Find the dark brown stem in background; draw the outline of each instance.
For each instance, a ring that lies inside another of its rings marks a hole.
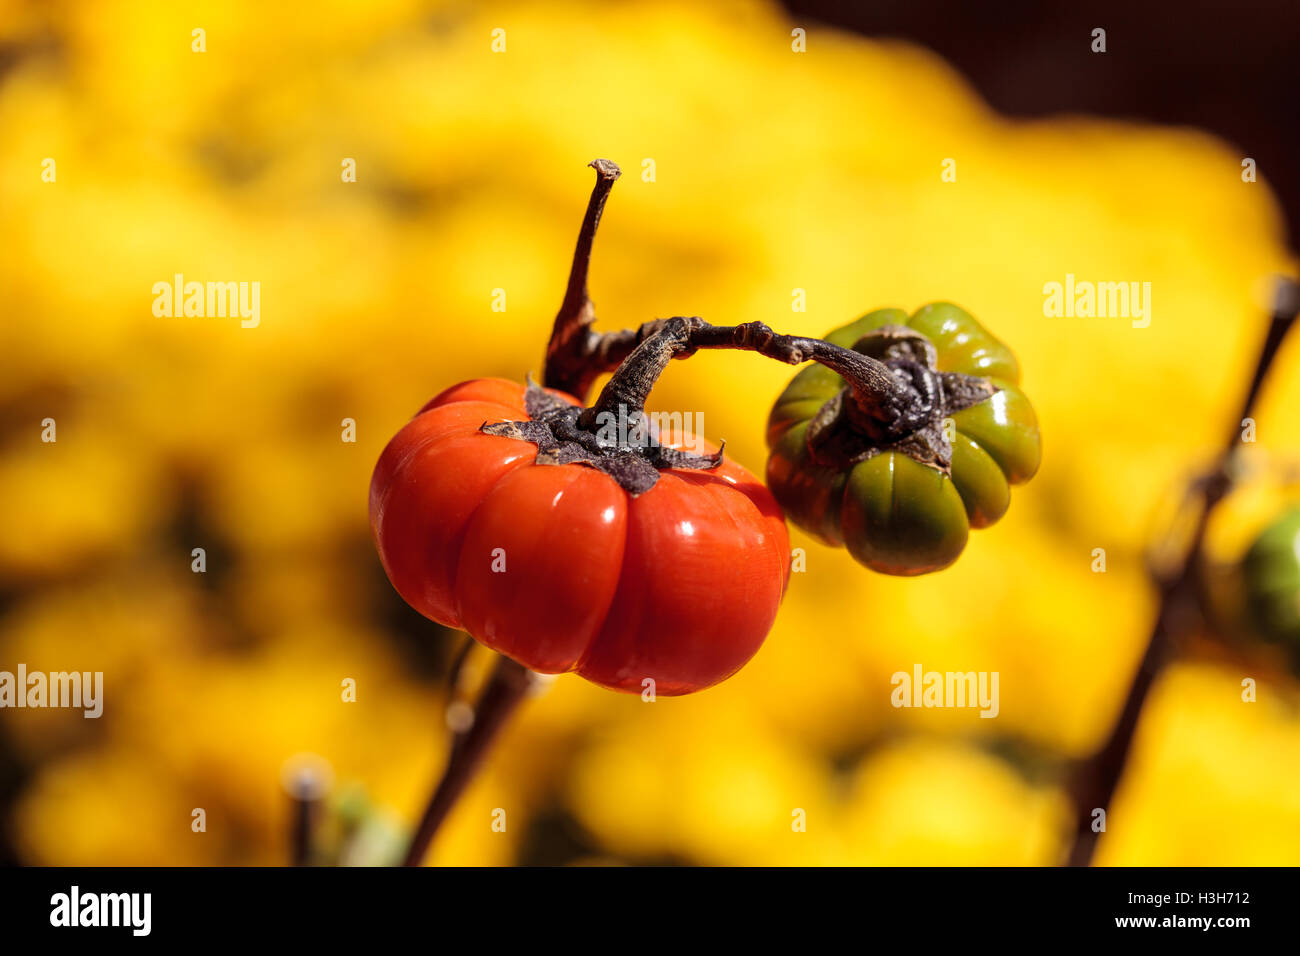
[[[534,681],[534,673],[505,656],[500,655],[476,706],[473,724],[462,734],[455,735],[446,766],[416,829],[404,861],[403,866],[418,866],[423,859],[437,831],[478,769],[501,728],[526,696]]]
[[[591,360],[601,337],[590,328],[596,317],[588,292],[587,283],[592,247],[607,198],[622,170],[610,160],[596,159],[588,165],[596,170],[597,179],[590,198],[576,245],[564,299],[555,320],[551,337],[546,350],[543,385],[562,390],[583,399],[595,378],[606,369]]]
[[[1180,565],[1159,579],[1160,603],[1153,630],[1115,725],[1103,746],[1090,757],[1077,764],[1071,776],[1070,789],[1076,808],[1075,837],[1068,863],[1072,866],[1089,866],[1100,835],[1092,830],[1095,809],[1108,812],[1131,749],[1144,703],[1156,677],[1173,654],[1177,636],[1193,628],[1200,612],[1195,575],[1209,522],[1214,509],[1233,488],[1232,459],[1240,445],[1240,422],[1250,416],[1264,381],[1282,343],[1300,311],[1300,288],[1291,279],[1279,279],[1272,319],[1241,408],[1213,469],[1198,483],[1200,500],[1196,524]]]
[[[447,686],[450,693],[454,695],[458,688],[467,662],[476,644],[475,640],[467,634],[463,638],[461,644],[451,661],[447,676]]]
[[[314,767],[304,766],[298,769],[287,783],[291,803],[290,826],[290,862],[292,866],[305,866],[312,864],[315,841],[315,834],[327,788],[326,778]]]
[[[295,797],[293,801],[291,843],[291,866],[306,866],[310,861],[315,818],[316,801],[307,798]]]

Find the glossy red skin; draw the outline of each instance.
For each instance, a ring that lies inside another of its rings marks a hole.
[[[376,466],[370,490],[370,521],[381,560],[393,586],[420,613],[448,627],[463,628],[481,643],[543,674],[573,671],[602,686],[639,694],[652,677],[656,695],[681,695],[706,688],[730,676],[752,657],[770,630],[789,577],[789,544],[783,516],[767,489],[745,469],[730,460],[711,471],[666,470],[651,490],[634,499],[605,473],[581,465],[535,465],[535,444],[479,432],[484,422],[526,419],[523,385],[500,379],[478,379],[458,384],[436,396],[389,443]],[[505,571],[492,571],[497,548],[504,550]]]

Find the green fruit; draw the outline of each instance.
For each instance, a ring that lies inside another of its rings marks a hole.
[[[989,527],[1005,513],[1010,499],[1010,485],[1029,481],[1039,466],[1041,448],[1036,415],[1019,387],[1019,366],[1012,352],[962,309],[946,302],[924,306],[910,317],[900,309],[879,309],[828,334],[826,341],[851,349],[865,336],[889,326],[904,326],[922,334],[936,348],[936,370],[988,378],[998,390],[989,398],[952,414],[948,432],[952,456],[947,468],[911,457],[903,443],[867,449],[865,458],[839,467],[818,459],[808,442],[813,419],[845,386],[843,379],[825,366],[813,365],[798,373],[776,402],[768,421],[768,485],[792,522],[830,546],[845,545],[857,561],[875,570],[895,575],[917,575],[951,565],[964,548],[970,528]]]

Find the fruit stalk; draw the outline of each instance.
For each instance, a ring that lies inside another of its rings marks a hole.
[[[546,350],[542,384],[546,387],[566,392],[584,402],[596,378],[619,367],[637,347],[660,330],[667,320],[655,320],[631,329],[600,333],[591,329],[597,318],[587,287],[593,244],[606,202],[614,184],[621,175],[621,169],[610,160],[597,159],[587,164],[596,171],[597,177],[578,236],[563,301],[555,319]]]
[[[597,177],[578,237],[564,298],[555,320],[545,356],[544,384],[583,398],[598,374],[609,369],[609,357],[598,357],[601,336],[590,328],[597,318],[587,287],[592,247],[608,196],[622,170],[610,160],[596,159],[588,165],[596,171]]]
[[[407,867],[420,865],[438,829],[476,773],[501,729],[534,685],[536,674],[507,657],[497,656],[495,666],[474,709],[472,722],[468,729],[454,734],[445,769],[433,792],[418,824],[403,862]]]
[[[840,374],[849,384],[860,421],[877,436],[885,439],[903,436],[928,419],[935,396],[926,394],[927,389],[909,385],[885,364],[864,354],[817,339],[778,334],[762,322],[750,322],[735,326],[713,326],[699,318],[675,317],[662,322],[636,346],[603,389],[596,402],[579,416],[578,425],[589,429],[609,415],[625,414],[630,420],[642,413],[649,393],[671,359],[685,357],[700,349],[734,349],[750,351],[793,365],[813,360]]]
[[[1213,468],[1196,484],[1192,498],[1199,497],[1196,523],[1181,561],[1170,571],[1156,574],[1160,604],[1148,643],[1125,698],[1119,718],[1101,748],[1075,766],[1068,786],[1076,808],[1074,841],[1068,860],[1070,866],[1088,866],[1093,859],[1099,834],[1092,829],[1095,810],[1108,811],[1129,755],[1142,709],[1157,676],[1173,655],[1178,637],[1201,612],[1196,570],[1212,512],[1234,487],[1233,459],[1240,446],[1239,422],[1251,416],[1256,400],[1282,343],[1300,312],[1300,285],[1288,278],[1278,279],[1271,321],[1239,412]]]

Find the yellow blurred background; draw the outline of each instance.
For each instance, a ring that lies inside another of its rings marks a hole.
[[[977,533],[954,568],[919,579],[884,578],[795,532],[807,556],[763,650],[719,688],[650,705],[564,675],[527,704],[435,843],[430,863],[1051,864],[1062,860],[1070,820],[1060,770],[1106,734],[1136,664],[1155,606],[1142,561],[1160,506],[1223,439],[1263,332],[1269,275],[1295,268],[1267,182],[1245,183],[1235,148],[1200,132],[1075,118],[1013,123],[991,112],[945,63],[924,49],[797,24],[772,3],[312,3],[0,2],[0,669],[104,671],[104,717],[63,710],[0,711],[0,792],[7,856],[31,864],[277,864],[288,860],[289,809],[280,770],[295,753],[319,754],[398,831],[415,819],[445,756],[445,674],[460,637],[416,616],[392,593],[370,543],[365,500],[370,472],[385,441],[434,393],[463,378],[538,374],[598,155],[623,165],[597,242],[591,286],[603,330],[681,313],[817,336],[873,308],[954,300],[1015,349],[1044,431],[1045,464],[997,526]],[[1300,864],[1300,690],[1292,678],[1214,654],[1188,655],[1158,682],[1098,853],[1100,864]],[[765,413],[791,370],[745,353],[702,353],[666,373],[651,408],[702,412],[707,436],[761,475]],[[891,708],[891,673],[925,669],[1000,672],[1001,714]],[[1066,278],[1152,283],[1152,321],[1043,317],[1043,285]],[[194,280],[261,282],[261,320],[154,316],[152,286],[179,273]],[[1257,454],[1286,459],[1299,447],[1300,344],[1289,342],[1259,406]],[[1258,702],[1241,702],[1242,677],[1259,680]],[[794,28],[807,29],[806,53],[791,50]],[[44,418],[57,422],[57,442],[41,441]]]

